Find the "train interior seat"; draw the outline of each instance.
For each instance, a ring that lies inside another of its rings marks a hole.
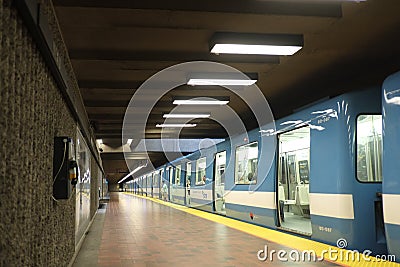
[[[309,211],[309,184],[300,184],[296,186],[296,204],[299,208],[300,209],[302,214],[304,217],[308,217],[310,216]]]

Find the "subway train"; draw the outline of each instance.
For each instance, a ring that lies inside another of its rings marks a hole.
[[[271,130],[271,125],[265,125],[241,135],[231,137],[225,141],[170,162],[150,173],[135,178],[127,183],[128,191],[138,194],[165,200],[240,220],[334,245],[340,240],[344,242],[347,249],[362,251],[369,250],[376,255],[395,254],[397,262],[400,258],[400,218],[398,204],[400,200],[400,72],[387,78],[382,87],[347,93],[303,108],[288,116],[275,121],[275,128]],[[263,139],[273,136],[277,148],[262,147]],[[271,164],[266,163],[272,158]]]

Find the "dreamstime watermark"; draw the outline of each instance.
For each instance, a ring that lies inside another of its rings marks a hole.
[[[387,261],[394,262],[396,259],[395,255],[376,255],[372,256],[373,251],[369,250],[365,250],[361,252],[357,250],[346,250],[347,240],[343,238],[338,239],[336,244],[338,248],[331,247],[326,250],[322,250],[319,254],[314,250],[305,250],[301,251],[295,250],[275,250],[273,249],[269,250],[268,245],[264,245],[264,249],[262,249],[257,252],[257,256],[258,260],[263,261],[268,261],[272,262],[276,260],[283,262],[291,261],[296,262],[316,262],[320,261],[327,260],[334,262],[338,261],[347,262],[358,262],[362,261],[371,262],[383,262]]]

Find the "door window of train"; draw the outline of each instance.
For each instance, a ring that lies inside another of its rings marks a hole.
[[[309,184],[309,168],[310,134],[310,127],[303,127],[298,129],[288,132],[279,135],[279,180],[279,184]]]
[[[186,165],[186,184],[189,185],[190,185],[191,181],[191,162],[187,162]]]
[[[176,167],[175,180],[175,184],[178,185],[180,184],[181,176],[181,165],[180,165]]]
[[[196,162],[196,185],[202,185],[206,183],[206,158],[205,157],[198,159]]]
[[[257,174],[258,152],[258,143],[254,142],[249,144],[240,146],[236,148],[235,167],[235,184],[253,184],[257,182]]]
[[[224,151],[216,154],[215,165],[215,181],[218,181],[218,184],[223,185],[224,185],[225,181],[225,175],[226,157],[226,151]]]
[[[158,172],[154,172],[153,177],[153,187],[158,187],[159,172],[157,171]]]
[[[161,169],[160,174],[160,182],[159,187],[162,188],[160,187],[164,184],[162,184],[166,179],[164,176],[164,169]]]
[[[359,115],[357,118],[357,178],[360,182],[382,182],[382,115]]]
[[[173,167],[169,167],[169,173],[168,171],[169,175],[169,183],[171,187],[173,183]]]

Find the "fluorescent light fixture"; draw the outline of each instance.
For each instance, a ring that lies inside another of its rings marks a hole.
[[[128,145],[132,145],[131,144],[133,140],[134,139],[128,139],[127,142]]]
[[[252,85],[257,82],[258,78],[258,73],[243,73],[238,71],[236,72],[208,72],[203,73],[199,72],[191,73],[188,76],[188,80],[187,84],[193,86],[197,85],[220,86],[247,86]]]
[[[163,118],[209,118],[210,116],[210,114],[165,114],[164,113]]]
[[[203,100],[189,99],[187,100],[175,100],[174,99],[173,104],[178,105],[225,105],[229,103],[229,100]]]
[[[136,168],[131,172],[124,177],[119,181],[118,180],[118,184],[122,183],[122,182],[138,171],[144,167],[148,166],[147,165],[146,163],[146,165],[142,165]]]
[[[103,140],[101,139],[99,139],[95,140],[99,143],[97,144],[103,144]]]
[[[156,127],[163,128],[183,128],[190,127],[194,127],[198,124],[157,124]]]
[[[220,54],[237,54],[260,55],[293,55],[303,47],[301,46],[285,46],[263,45],[257,45],[235,44],[217,44],[211,49],[211,53]]]
[[[221,54],[225,53],[230,54],[264,55],[292,55],[298,51],[303,47],[303,36],[298,34],[264,34],[244,33],[222,32],[216,32],[210,40],[210,53]]]
[[[190,80],[186,83],[189,85],[225,85],[227,86],[232,85],[236,85],[247,86],[252,85],[257,82],[257,80],[243,79],[244,80],[236,79],[188,79]]]

